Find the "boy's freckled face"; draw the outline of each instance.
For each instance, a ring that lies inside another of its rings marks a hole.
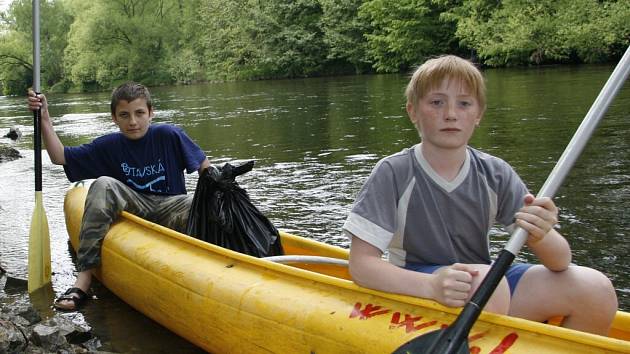
[[[472,94],[466,85],[457,80],[451,80],[447,78],[438,86],[432,89],[419,99],[415,105],[408,105],[407,109],[411,120],[422,134],[422,142],[441,148],[459,148],[468,144],[476,125],[481,121],[481,108],[477,98]]]
[[[147,132],[153,117],[153,113],[152,109],[149,109],[145,99],[138,98],[130,102],[122,100],[117,104],[115,111],[116,113],[112,117],[114,122],[119,128],[122,134],[129,139],[133,140],[137,140],[143,137]]]

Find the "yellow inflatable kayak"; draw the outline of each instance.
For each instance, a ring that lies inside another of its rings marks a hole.
[[[113,225],[103,243],[101,265],[96,275],[106,287],[134,308],[208,352],[220,353],[389,353],[414,337],[445,327],[456,318],[458,310],[442,306],[432,301],[380,292],[359,287],[350,280],[345,262],[348,256],[348,250],[281,232],[286,255],[274,262],[238,253],[198,240],[123,212],[119,221]],[[630,353],[630,313],[618,312],[610,338],[574,331],[551,325],[487,313],[482,314],[470,333],[470,353]],[[78,237],[87,187],[77,186],[67,192],[65,200],[66,225],[74,248],[78,247]]]

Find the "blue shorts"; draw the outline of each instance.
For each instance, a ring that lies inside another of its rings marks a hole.
[[[533,264],[521,263],[513,263],[507,271],[505,276],[508,282],[511,296],[513,295],[518,283],[523,275]],[[404,268],[415,271],[429,274],[433,273],[445,265],[430,265],[414,263],[407,262]]]

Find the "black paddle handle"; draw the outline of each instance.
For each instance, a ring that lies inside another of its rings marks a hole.
[[[35,192],[42,192],[42,159],[41,150],[42,146],[41,141],[41,110],[36,110],[38,111],[34,111],[34,153],[35,185]]]
[[[456,320],[444,333],[445,339],[436,341],[426,353],[452,354],[459,353],[462,345],[467,346],[467,338],[472,327],[494,291],[512,263],[516,255],[504,249],[499,254],[497,259],[491,268],[470,301],[465,306]],[[468,348],[465,348],[467,353]]]

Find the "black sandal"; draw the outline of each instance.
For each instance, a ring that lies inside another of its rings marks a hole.
[[[76,287],[68,289],[65,293],[55,300],[54,307],[59,310],[66,311],[75,311],[79,309],[86,301],[89,297],[88,294],[81,289]],[[71,301],[74,305],[71,307],[65,307],[60,305],[60,301]]]

